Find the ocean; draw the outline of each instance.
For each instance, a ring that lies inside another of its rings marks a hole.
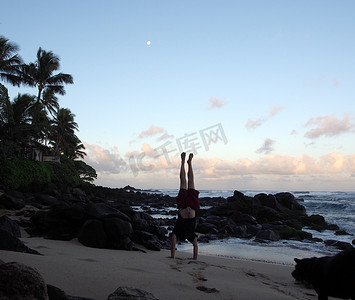
[[[230,239],[211,241],[208,243],[199,243],[199,254],[225,257],[280,264],[294,265],[294,258],[318,257],[326,255],[332,255],[341,251],[329,246],[325,246],[323,242],[319,242],[279,241],[260,244],[251,239],[244,239],[230,238]],[[355,238],[355,192],[330,192],[290,191],[296,198],[303,199],[301,203],[306,209],[307,215],[318,214],[323,216],[328,223],[335,224],[352,235],[340,235],[336,236],[333,231],[327,231],[319,232],[305,228],[303,230],[312,233],[314,237],[318,237],[324,240],[328,240],[332,239],[351,243]],[[234,191],[230,190],[200,190],[200,197],[221,197],[226,198],[232,196]],[[246,195],[251,197],[259,193],[275,194],[278,191],[241,191]],[[188,243],[178,244],[177,251],[192,251],[192,246]],[[178,191],[176,190],[160,190],[159,193],[175,197]],[[156,214],[155,217],[163,217],[163,215]]]

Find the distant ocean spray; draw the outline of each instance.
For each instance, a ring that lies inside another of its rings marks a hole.
[[[335,253],[339,250],[329,248],[322,243],[290,241],[283,241],[270,243],[265,245],[261,245],[251,240],[247,240],[231,238],[230,240],[216,241],[212,242],[199,247],[202,254],[223,256],[261,261],[291,264],[293,263],[293,257],[301,257],[320,256]],[[324,240],[331,239],[338,240],[351,243],[355,236],[355,192],[338,192],[290,191],[296,198],[304,200],[300,202],[306,209],[307,215],[317,214],[322,215],[328,223],[337,225],[344,230],[352,235],[346,235],[336,236],[333,231],[326,230],[320,233],[316,231],[304,229],[313,234],[314,237],[318,237]],[[200,197],[221,197],[226,198],[232,196],[234,191],[228,190],[200,190]],[[241,191],[247,196],[253,196],[259,193],[276,194],[278,191]],[[176,197],[178,190],[161,190],[160,193]],[[190,251],[190,245],[184,244],[179,247],[183,251]]]

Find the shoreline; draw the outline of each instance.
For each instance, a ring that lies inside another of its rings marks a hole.
[[[175,260],[170,258],[170,250],[140,252],[91,248],[82,245],[75,239],[69,242],[26,237],[21,239],[26,245],[40,252],[43,256],[0,250],[0,257],[4,262],[17,261],[37,269],[43,277],[46,283],[60,288],[69,295],[91,298],[97,300],[104,300],[119,287],[126,286],[142,289],[151,293],[159,299],[198,299],[202,297],[208,299],[315,299],[315,292],[295,283],[291,275],[293,267],[289,265],[283,265],[247,260],[234,259],[205,255],[200,255],[197,261],[191,260],[192,254],[184,251],[177,251]]]
[[[318,257],[330,255],[334,255],[340,251],[336,248],[333,249],[327,248],[320,244],[318,249],[316,252],[314,242],[308,245],[304,242],[290,241],[262,243],[255,242],[252,240],[246,240],[235,238],[231,238],[228,240],[219,240],[211,241],[208,243],[199,243],[199,253],[206,256],[218,257],[241,260],[283,265],[294,266],[294,258],[300,258]],[[178,250],[183,252],[192,253],[192,246],[188,243],[178,244]]]

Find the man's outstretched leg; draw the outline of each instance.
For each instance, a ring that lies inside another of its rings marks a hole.
[[[186,176],[185,169],[185,165],[184,167],[186,154],[187,153],[183,152],[181,154],[181,159],[180,176],[180,189],[187,189]]]
[[[174,258],[175,257],[175,253],[177,238],[175,234],[173,233],[171,237],[171,258]]]
[[[188,189],[195,189],[194,180],[194,176],[193,172],[192,163],[193,154],[191,152],[187,161],[188,167]]]
[[[198,254],[198,249],[197,238],[196,236],[193,242],[193,259],[196,260],[197,260]]]

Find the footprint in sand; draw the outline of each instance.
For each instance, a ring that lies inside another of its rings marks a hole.
[[[197,271],[195,272],[189,272],[188,274],[193,277],[194,282],[197,283],[202,282],[200,281],[204,282],[208,280],[203,276],[203,275],[201,271]]]
[[[40,245],[40,246],[33,247],[36,249],[52,249],[50,248],[49,247]]]
[[[170,268],[179,272],[181,272],[181,270],[179,266],[177,265],[172,265],[171,263]]]
[[[300,299],[304,300],[307,299],[312,299],[315,295],[305,292],[301,294],[304,294],[300,297],[287,289],[288,284],[284,283],[276,282],[267,276],[261,273],[255,273],[252,271],[246,271],[244,272],[246,276],[255,278],[255,279],[260,281],[263,284],[279,292],[288,296],[292,296],[296,299]],[[312,296],[312,298],[309,298],[309,296]]]
[[[196,284],[200,284],[206,282],[207,282],[207,277],[206,279],[203,273],[203,272],[209,265],[203,262],[194,260],[189,260],[186,265],[186,259],[181,259],[177,260],[175,265],[170,265],[171,268],[180,272],[182,272],[183,267],[188,267],[188,265],[195,265],[197,266],[192,266],[192,271],[187,272],[187,274],[191,276],[194,283]],[[203,285],[197,285],[196,288],[197,289],[203,292],[208,293],[218,293],[219,291],[218,289],[214,288],[210,288]]]
[[[82,258],[79,260],[90,262],[97,262],[99,261],[89,258]]]
[[[175,270],[179,272],[181,272],[181,269],[183,265],[183,259],[179,258],[175,258],[176,263],[174,264],[170,264],[169,266],[174,270]]]
[[[198,286],[195,288],[206,293],[217,293],[220,291],[214,288],[210,288],[203,286]]]

